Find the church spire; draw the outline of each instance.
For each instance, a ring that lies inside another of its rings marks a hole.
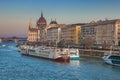
[[[32,27],[32,20],[30,18],[29,25],[29,29],[33,28]]]
[[[43,12],[41,10],[41,17],[43,17]]]

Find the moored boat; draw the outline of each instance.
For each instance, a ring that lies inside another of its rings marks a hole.
[[[120,55],[114,54],[105,54],[103,57],[103,59],[106,63],[117,66],[120,66]]]
[[[69,49],[69,52],[70,60],[79,60],[80,58],[79,54],[79,50],[77,49]]]
[[[27,54],[28,52],[28,46],[24,45],[20,45],[18,48],[18,51],[22,53],[20,54]]]
[[[41,47],[43,46],[36,47],[24,45],[24,46],[19,47],[19,52],[20,50],[21,54],[31,56],[42,58],[56,61],[61,62],[69,62],[70,60],[69,56],[70,55],[66,54],[67,53],[67,49],[62,49],[62,50],[57,48],[45,47]]]

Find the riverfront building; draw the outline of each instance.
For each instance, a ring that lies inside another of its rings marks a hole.
[[[28,40],[27,38],[28,42],[37,42],[40,38],[39,33],[40,35],[40,29],[39,31],[38,27],[33,28],[32,26],[32,22],[30,21],[29,25],[28,36]]]
[[[76,45],[80,44],[80,39],[81,39],[79,35],[81,35],[81,27],[82,26],[73,24],[69,25],[61,24],[57,24],[57,22],[53,21],[51,21],[51,22],[47,29],[47,40],[50,42],[56,42],[57,40],[57,43],[61,41],[64,41],[65,44],[69,44]]]
[[[32,24],[31,20],[30,20],[28,32],[28,42],[33,42],[35,43],[40,42],[44,43],[42,42],[51,42],[49,43],[53,42],[56,43],[54,42],[60,43],[58,42],[63,41],[67,44],[77,45],[80,44],[81,40],[81,35],[80,37],[81,33],[81,25],[84,25],[82,24],[69,24],[71,25],[59,24],[55,21],[57,20],[51,20],[50,24],[48,26],[46,20],[45,18],[44,18],[42,13],[41,12],[41,17],[39,19],[36,23],[36,27],[33,27]]]
[[[61,27],[65,26],[65,24],[59,24],[55,21],[57,20],[52,20],[48,26],[47,29],[47,41],[51,42],[49,43],[53,43],[58,42],[56,43],[60,42],[61,38]]]
[[[83,24],[69,24],[71,25],[67,25],[63,27],[61,27],[61,40],[64,40],[67,44],[76,45],[80,44],[81,40],[81,35],[80,37],[81,33],[81,25],[85,25]]]
[[[101,20],[96,22],[92,22],[87,24],[83,26],[82,25],[81,32],[82,41],[85,41],[87,38],[88,37],[92,38],[94,44],[109,45],[107,46],[116,45],[120,45],[120,20],[116,19],[117,20],[109,20],[101,21]]]
[[[67,25],[63,24],[59,24],[55,21],[57,20],[51,20],[50,24],[48,26],[47,23],[46,19],[43,17],[43,13],[41,13],[41,17],[39,19],[36,23],[36,27],[33,27],[32,24],[31,19],[29,23],[28,36],[28,42],[43,42],[41,43],[46,42],[55,42],[60,43],[58,42],[62,41],[67,44],[75,45],[79,45],[84,43],[85,45],[85,42],[91,43],[92,42],[94,43],[92,44],[108,45],[106,46],[116,45],[120,45],[120,21],[119,19],[111,20],[107,20],[101,21],[103,20],[96,21],[98,22],[93,21],[89,23],[71,24]],[[90,41],[91,40],[93,41]]]
[[[47,23],[45,18],[43,17],[43,13],[41,13],[41,17],[39,19],[36,23],[36,27],[33,27],[32,24],[31,20],[29,24],[28,35],[28,40],[27,38],[28,42],[43,42],[46,38],[46,27]]]
[[[60,30],[59,26],[56,21],[51,21],[49,25],[48,24],[47,33],[47,40],[50,42],[54,42],[59,41],[60,35],[60,33],[59,28]]]

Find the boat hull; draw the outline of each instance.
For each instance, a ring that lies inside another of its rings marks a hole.
[[[22,52],[20,53],[24,55],[36,57],[45,59],[52,60],[59,62],[70,62],[70,58],[69,55],[65,54],[67,50],[65,49],[64,48],[62,52],[61,53],[60,49],[57,49],[53,48],[55,49],[46,47],[42,48],[44,47],[40,47],[32,48],[34,47],[30,48],[29,46],[21,46],[19,49],[20,52]]]
[[[22,53],[22,55],[33,57],[44,59],[53,61],[60,62],[70,62],[70,58],[69,57],[65,57],[64,59],[64,57],[60,57],[55,59],[44,57],[35,55],[27,54]]]
[[[28,56],[38,58],[49,60],[55,61],[55,59],[52,59],[48,58],[35,55],[27,54],[23,54],[21,55]]]
[[[105,55],[103,58],[103,59],[106,63],[111,65],[120,66],[120,56],[119,55],[115,55],[109,54],[110,55]]]
[[[74,57],[70,56],[70,60],[79,60],[80,59],[79,56],[72,56]]]
[[[70,55],[70,60],[79,60],[80,59],[79,54],[79,50],[77,49],[68,49],[70,50],[69,57]]]
[[[55,61],[60,62],[70,62],[70,57],[66,56],[68,57],[60,57],[55,59]]]

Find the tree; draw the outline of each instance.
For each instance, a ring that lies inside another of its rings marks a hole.
[[[85,49],[91,49],[94,43],[94,40],[90,35],[88,36],[81,41],[81,43]]]
[[[58,47],[64,47],[66,44],[64,38],[62,41],[61,39],[58,43]]]
[[[103,49],[110,48],[110,46],[114,46],[112,42],[113,41],[104,41],[102,45],[102,47]]]

